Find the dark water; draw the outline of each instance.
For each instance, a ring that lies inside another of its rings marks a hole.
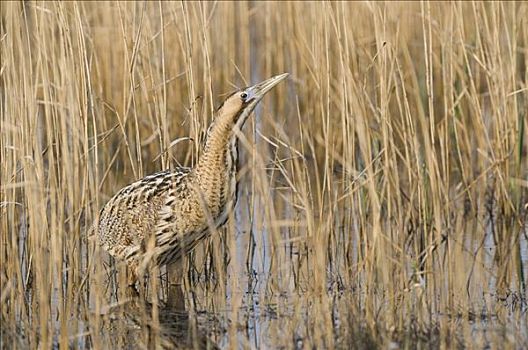
[[[172,324],[172,331],[160,332],[160,337],[177,335],[182,337],[177,343],[199,348],[206,346],[265,349],[288,348],[387,348],[391,349],[423,347],[472,348],[523,348],[528,345],[527,316],[528,307],[526,294],[515,290],[517,284],[512,282],[510,290],[502,291],[497,287],[496,248],[490,229],[480,240],[468,235],[464,240],[463,254],[459,261],[467,260],[464,268],[475,267],[468,291],[460,291],[460,295],[470,294],[463,302],[455,303],[453,309],[434,305],[434,293],[428,293],[425,278],[417,279],[412,288],[403,294],[406,300],[401,310],[392,310],[383,286],[374,291],[368,291],[360,277],[354,284],[341,283],[337,263],[327,268],[327,289],[317,292],[310,287],[313,282],[309,269],[298,268],[304,243],[284,244],[279,266],[275,266],[277,258],[272,256],[271,235],[267,230],[260,230],[240,218],[245,216],[239,210],[237,224],[239,228],[230,248],[230,260],[227,266],[224,284],[220,284],[213,272],[211,279],[197,273],[193,285],[184,287],[185,311],[160,307],[160,326],[170,329],[172,319],[186,320],[178,325]],[[528,244],[525,231],[520,236],[520,264],[526,277],[528,271]],[[143,336],[145,327],[136,322],[136,333]],[[376,310],[369,312],[370,299],[375,299]],[[439,255],[443,255],[445,247],[439,247]]]
[[[342,232],[325,270],[326,287],[322,290],[314,289],[313,260],[314,252],[306,248],[306,242],[296,236],[289,239],[287,223],[281,233],[284,243],[274,247],[272,232],[266,229],[261,216],[264,209],[255,204],[237,207],[234,235],[230,240],[223,231],[210,242],[214,246],[222,245],[222,249],[212,249],[218,253],[204,254],[205,246],[198,248],[191,258],[191,268],[186,271],[185,284],[174,293],[185,302],[176,307],[170,303],[165,270],[161,271],[158,315],[153,317],[152,295],[145,303],[143,299],[117,299],[110,282],[110,296],[103,296],[101,309],[97,308],[93,297],[81,303],[80,317],[69,328],[68,347],[79,348],[207,348],[271,349],[282,348],[380,348],[389,349],[412,348],[509,348],[520,349],[528,347],[527,316],[528,308],[526,292],[518,280],[511,278],[507,289],[499,287],[497,265],[497,247],[491,226],[482,230],[480,235],[470,232],[458,239],[460,253],[453,258],[461,267],[454,266],[454,270],[442,269],[417,277],[398,297],[403,299],[402,303],[393,303],[387,287],[379,283],[372,291],[368,289],[365,273],[352,273],[352,280],[344,271],[352,266],[340,258],[340,248],[350,239],[354,261],[359,261],[357,240],[351,232]],[[28,339],[30,333],[19,326],[18,334],[3,327],[0,341],[3,348],[11,348],[13,344],[26,348],[37,343]],[[466,287],[467,276],[471,276],[467,290],[456,290],[453,306],[447,307],[440,302],[442,294],[451,290],[448,286],[438,285],[432,289],[428,284],[451,278],[462,278],[458,286]],[[51,299],[54,306],[50,326],[54,331],[54,347],[61,347],[58,290]],[[526,229],[519,234],[519,266],[524,276],[528,276],[528,243]],[[447,244],[438,246],[438,257],[448,252]],[[87,248],[85,254],[92,254]]]

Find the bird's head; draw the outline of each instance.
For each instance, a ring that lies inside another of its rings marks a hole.
[[[287,77],[290,73],[286,73],[277,75],[252,86],[244,88],[233,93],[225,100],[218,110],[217,117],[229,127],[238,126],[236,127],[241,128],[248,117],[266,93]]]

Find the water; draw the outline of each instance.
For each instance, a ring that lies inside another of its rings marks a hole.
[[[526,227],[518,234],[519,263],[504,265],[510,268],[506,285],[500,283],[501,273],[497,245],[492,224],[488,220],[470,219],[446,241],[437,245],[434,271],[419,272],[417,266],[409,263],[404,267],[409,281],[395,287],[383,281],[368,281],[373,274],[383,276],[384,271],[367,272],[361,265],[361,241],[358,230],[348,230],[346,225],[336,229],[328,246],[327,265],[322,268],[326,283],[322,290],[316,282],[317,262],[303,225],[292,226],[290,222],[295,212],[291,207],[276,204],[277,217],[285,218],[279,229],[280,241],[276,241],[265,220],[265,210],[259,204],[259,198],[243,193],[236,209],[234,234],[220,233],[211,240],[212,255],[205,255],[206,245],[199,246],[192,259],[193,266],[187,272],[182,297],[185,301],[185,309],[166,305],[168,290],[163,268],[159,296],[158,321],[152,317],[152,305],[133,300],[124,302],[116,298],[116,291],[102,297],[99,309],[96,300],[101,290],[92,290],[88,303],[81,298],[77,322],[68,322],[69,346],[80,348],[112,347],[129,349],[154,347],[156,343],[163,348],[188,347],[273,349],[280,348],[387,348],[391,349],[424,347],[523,348],[528,342],[526,315],[528,308],[526,295],[514,269],[516,265],[528,276],[528,245]],[[61,345],[60,301],[56,287],[52,296],[52,326],[56,349]],[[8,339],[17,339],[21,348],[27,347],[29,334],[21,327],[21,338],[4,331],[2,335],[2,348],[11,343]],[[400,284],[403,277],[396,275],[387,277]],[[83,253],[91,256],[91,250],[82,245]],[[389,273],[400,263],[395,261],[393,266],[386,266]],[[98,285],[93,282],[88,286],[92,289]],[[119,275],[114,275],[114,288]],[[506,258],[516,258],[515,252]],[[98,312],[103,315],[97,322]]]

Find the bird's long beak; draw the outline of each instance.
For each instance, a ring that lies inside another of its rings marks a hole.
[[[257,84],[254,85],[246,89],[250,96],[249,101],[250,104],[254,104],[258,103],[267,92],[268,92],[280,82],[290,75],[288,72],[283,74],[277,75]]]
[[[236,123],[236,126],[239,130],[243,125],[256,106],[267,92],[268,92],[280,82],[286,78],[290,73],[285,73],[280,75],[275,76],[257,84],[247,88],[244,91],[248,93],[248,97],[243,108],[241,112],[238,116]]]

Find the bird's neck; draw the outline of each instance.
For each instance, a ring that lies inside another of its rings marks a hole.
[[[206,174],[211,169],[213,169],[223,164],[226,160],[225,158],[230,151],[230,143],[236,138],[234,133],[228,125],[219,124],[221,125],[212,125],[207,134],[207,137],[203,151],[196,167],[197,174]]]
[[[237,127],[232,123],[222,119],[217,118],[208,130],[206,142],[201,156],[195,169],[195,173],[198,179],[200,190],[210,207],[223,207],[228,200],[232,200],[236,193],[236,170],[238,153],[237,148],[237,139],[236,134],[233,129]]]

